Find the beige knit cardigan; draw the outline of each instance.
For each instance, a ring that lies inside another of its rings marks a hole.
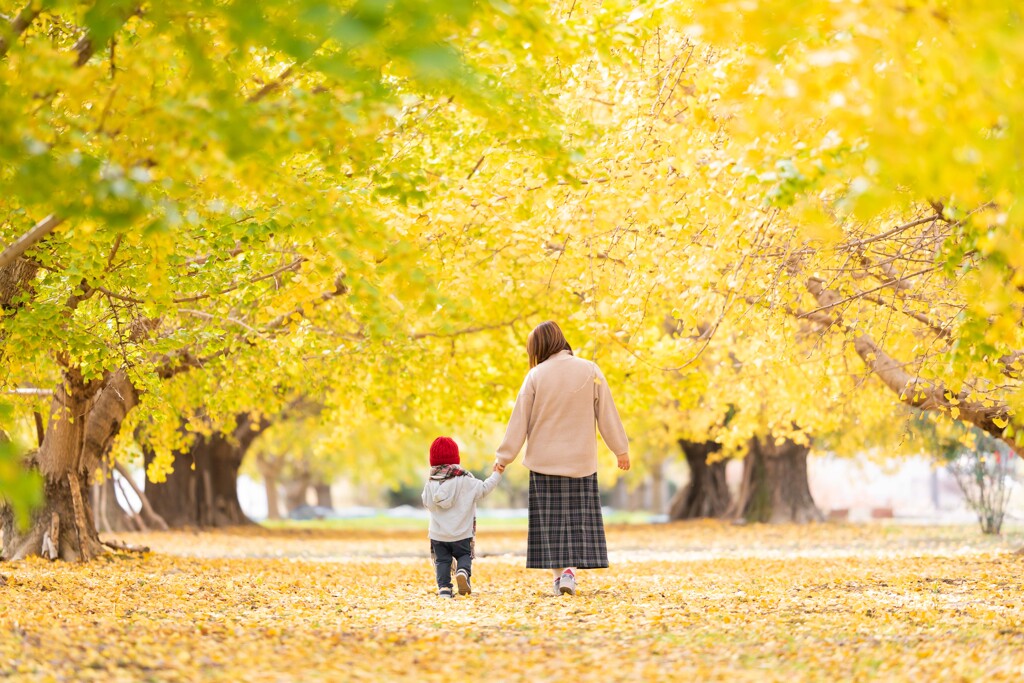
[[[496,453],[496,461],[505,466],[516,459],[525,441],[527,445],[524,465],[531,471],[549,475],[584,477],[597,472],[597,428],[610,449],[616,456],[628,453],[628,440],[604,377],[595,363],[574,357],[569,351],[561,351],[530,370],[520,390],[502,442]]]

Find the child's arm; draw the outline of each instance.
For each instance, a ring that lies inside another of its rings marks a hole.
[[[432,502],[431,497],[428,495],[429,481],[425,486],[422,492],[421,497],[424,508],[428,510],[432,510],[431,506]]]
[[[485,480],[481,482],[477,490],[476,500],[479,500],[486,496],[494,490],[502,477],[502,473],[495,471]]]

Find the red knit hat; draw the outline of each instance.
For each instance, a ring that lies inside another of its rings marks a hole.
[[[448,437],[442,436],[436,438],[433,442],[430,448],[430,465],[434,466],[460,463],[459,449],[455,441]]]

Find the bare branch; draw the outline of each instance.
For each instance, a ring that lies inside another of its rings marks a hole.
[[[114,468],[133,491],[140,500],[142,516],[150,523],[156,526],[159,530],[167,531],[169,528],[166,522],[162,516],[154,510],[145,493],[136,483],[124,466],[119,462],[114,462]]]
[[[836,295],[835,300],[830,300],[830,303],[821,306],[808,312],[800,313],[798,317],[808,317],[814,314],[854,300],[859,298],[863,298],[869,295],[892,286],[897,283],[940,269],[942,265],[936,265],[899,278],[891,279],[872,289],[857,293],[841,299]],[[823,281],[817,278],[811,278],[816,282],[823,287]]]
[[[188,303],[228,293],[248,284],[253,284],[260,281],[272,278],[289,271],[298,271],[299,267],[307,260],[305,257],[299,257],[291,262],[269,273],[242,281],[234,283],[220,290],[210,293],[177,298],[172,301],[175,303]]]
[[[903,314],[923,324],[933,331],[939,337],[947,340],[952,338],[952,326],[948,323],[941,323],[932,319],[923,313],[904,308],[898,308],[893,301],[886,301],[880,297],[868,294],[864,294],[863,298],[866,300],[881,306],[886,307]]]
[[[508,321],[486,325],[482,325],[458,330],[451,332],[432,332],[414,333],[411,339],[422,339],[431,337],[440,338],[449,338],[511,326],[518,321],[536,314],[536,310],[520,315]]]
[[[34,396],[51,396],[55,392],[51,389],[47,389],[31,387],[15,387],[17,388],[7,389],[3,393],[11,395]]]
[[[941,218],[941,214],[934,214],[898,226],[878,235],[850,242],[844,245],[843,248],[848,249],[858,249],[867,244],[885,239],[892,236],[922,224],[933,222]]]
[[[472,170],[468,173],[466,180],[470,180],[475,174],[484,162],[486,155],[482,155],[476,163]]]

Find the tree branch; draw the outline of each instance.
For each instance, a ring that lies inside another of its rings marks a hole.
[[[1013,440],[1004,437],[1004,430],[1011,419],[1008,406],[1003,402],[992,400],[982,402],[969,400],[966,390],[955,396],[942,382],[924,379],[906,372],[905,365],[888,354],[868,334],[860,333],[853,339],[854,349],[871,371],[896,394],[902,403],[924,410],[936,410],[949,413],[956,419],[971,423],[1008,444],[1016,452],[1020,452]],[[836,293],[826,288],[820,279],[810,278],[807,282],[807,288],[821,306],[813,312],[820,316],[826,315],[821,312],[842,302]],[[851,330],[837,315],[829,323],[850,334]],[[811,314],[802,314],[797,316],[809,318]]]
[[[511,326],[516,322],[530,316],[534,315],[536,311],[531,312],[517,316],[510,320],[498,323],[483,325],[457,330],[449,333],[433,332],[413,333],[412,339],[421,339],[430,337],[443,338],[449,338]]]
[[[226,316],[221,317],[205,312],[192,309],[180,308],[179,312],[210,321],[223,320],[243,328],[257,335],[261,335],[259,331],[247,324],[237,319]]]
[[[285,272],[293,271],[297,271],[303,262],[308,260],[304,257],[299,257],[293,261],[269,273],[239,282],[235,282],[227,287],[212,293],[203,294],[177,298],[172,301],[175,303],[188,303],[197,301],[227,293],[235,290],[247,284],[252,284],[267,279],[273,278]]]
[[[935,214],[930,216],[925,217],[897,226],[886,232],[866,238],[849,242],[841,247],[845,249],[858,249],[867,244],[882,240],[922,224],[933,222],[941,218],[941,214]]]
[[[294,64],[286,68],[276,79],[266,84],[259,90],[247,99],[247,103],[255,103],[261,100],[281,87],[294,71]]]
[[[77,55],[75,64],[77,68],[84,66],[95,53],[96,47],[88,31],[74,44],[73,49]],[[120,22],[118,29],[130,18],[142,14],[141,8],[137,5],[133,5],[129,9],[123,16],[119,17]]]
[[[893,301],[886,301],[880,297],[864,293],[863,298],[871,302],[898,312],[903,314],[923,324],[933,331],[939,337],[947,340],[952,338],[952,327],[948,324],[942,324],[923,313],[903,308],[897,308]]]
[[[160,530],[165,531],[169,529],[168,525],[162,516],[154,510],[145,493],[134,481],[130,474],[121,463],[115,461],[114,466],[115,470],[120,474],[122,478],[134,492],[140,501],[142,517],[154,525]]]
[[[895,278],[885,282],[874,288],[857,293],[841,299],[836,294],[834,300],[830,298],[830,303],[822,305],[808,312],[799,313],[798,317],[808,317],[816,313],[824,311],[859,298],[863,298],[869,295],[894,285],[905,280],[938,270],[942,266],[936,265],[899,278]],[[823,287],[822,280],[815,278],[811,279]]]
[[[50,214],[39,222],[32,228],[9,245],[0,255],[0,268],[6,267],[49,234],[65,220],[55,214]]]
[[[297,315],[305,317],[305,307],[301,306],[297,307],[287,314],[283,314],[273,319],[263,327],[263,332],[268,332],[276,330],[282,327],[292,316]],[[336,276],[334,284],[335,286],[334,290],[323,294],[313,303],[323,303],[339,296],[342,296],[348,292],[348,287],[344,283],[344,274],[340,274]]]
[[[33,0],[20,10],[18,14],[9,22],[9,29],[10,39],[4,36],[0,35],[0,58],[5,56],[13,42],[22,34],[41,12],[41,6],[38,0]]]

